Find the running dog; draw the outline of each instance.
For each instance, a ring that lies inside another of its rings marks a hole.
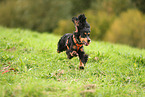
[[[88,55],[86,54],[85,54],[84,50],[83,45],[88,46],[90,44],[91,40],[89,37],[90,35],[90,25],[86,22],[86,18],[84,14],[79,15],[78,17],[74,17],[73,16],[72,21],[74,24],[76,29],[75,33],[74,31],[72,35],[72,33],[68,33],[62,36],[58,43],[58,45],[57,52],[59,53],[65,51],[66,51],[67,57],[70,59],[74,57],[79,56],[80,62],[79,68],[82,69],[84,69],[84,67],[88,59]]]

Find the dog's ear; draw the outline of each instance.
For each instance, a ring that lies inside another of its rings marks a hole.
[[[78,16],[79,24],[79,28],[81,29],[85,27],[86,23],[86,18],[84,14],[82,14]]]
[[[73,17],[72,20],[73,24],[74,23],[76,30],[75,32],[78,32],[79,21],[77,17]]]
[[[86,18],[84,14],[80,14],[78,17],[79,22],[83,23],[86,22]]]
[[[75,21],[78,21],[78,18],[77,17],[73,17],[72,20],[72,21],[75,25]]]

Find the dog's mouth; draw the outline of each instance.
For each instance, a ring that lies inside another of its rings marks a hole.
[[[89,42],[82,41],[84,42],[82,43],[86,46],[90,45],[89,44]]]

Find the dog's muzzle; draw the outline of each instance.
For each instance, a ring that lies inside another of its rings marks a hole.
[[[83,43],[86,47],[87,46],[91,43],[91,40],[88,36],[87,41],[88,42],[83,41]]]

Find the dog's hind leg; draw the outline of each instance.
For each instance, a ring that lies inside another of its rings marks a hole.
[[[66,47],[65,46],[61,41],[60,39],[58,43],[57,52],[59,53],[65,50]]]
[[[72,53],[72,51],[70,50],[66,50],[66,52],[68,59],[69,59],[73,58]]]
[[[57,52],[59,53],[65,51],[67,49],[66,45],[67,39],[73,34],[70,33],[66,33],[68,34],[63,35],[59,41],[58,43]]]

